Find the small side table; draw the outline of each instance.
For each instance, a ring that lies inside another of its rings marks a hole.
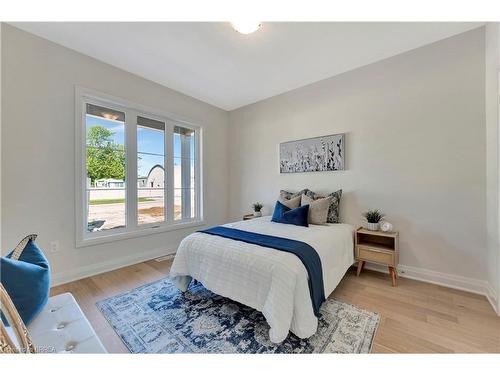
[[[361,227],[356,230],[355,241],[355,257],[358,262],[357,273],[358,277],[366,262],[371,262],[387,266],[388,267],[392,282],[392,286],[396,286],[397,272],[396,268],[399,261],[399,232],[393,232],[371,231]]]
[[[255,218],[257,217],[253,215],[255,214],[247,214],[243,216],[243,220],[250,220]]]

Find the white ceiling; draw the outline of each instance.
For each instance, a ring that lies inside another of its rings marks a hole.
[[[228,22],[205,23],[48,23],[12,23],[17,27],[115,66],[226,110],[230,110],[360,67],[480,26],[482,23],[286,23],[264,22],[261,29],[251,35],[242,35],[233,30]]]

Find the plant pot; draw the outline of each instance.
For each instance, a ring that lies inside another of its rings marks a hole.
[[[259,211],[257,212],[256,210],[254,213],[255,218],[256,217],[261,217],[262,215],[263,214]]]
[[[365,227],[367,229],[373,231],[378,231],[379,229],[379,223],[367,223]]]

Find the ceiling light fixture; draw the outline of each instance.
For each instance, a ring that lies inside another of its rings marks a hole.
[[[242,34],[249,34],[254,32],[258,30],[261,26],[261,22],[257,21],[239,21],[237,22],[231,22],[232,27],[237,31]]]

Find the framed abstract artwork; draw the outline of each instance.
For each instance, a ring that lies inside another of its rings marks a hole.
[[[279,148],[280,160],[280,173],[295,173],[325,171],[339,171],[345,169],[345,133],[337,134],[281,143]]]

